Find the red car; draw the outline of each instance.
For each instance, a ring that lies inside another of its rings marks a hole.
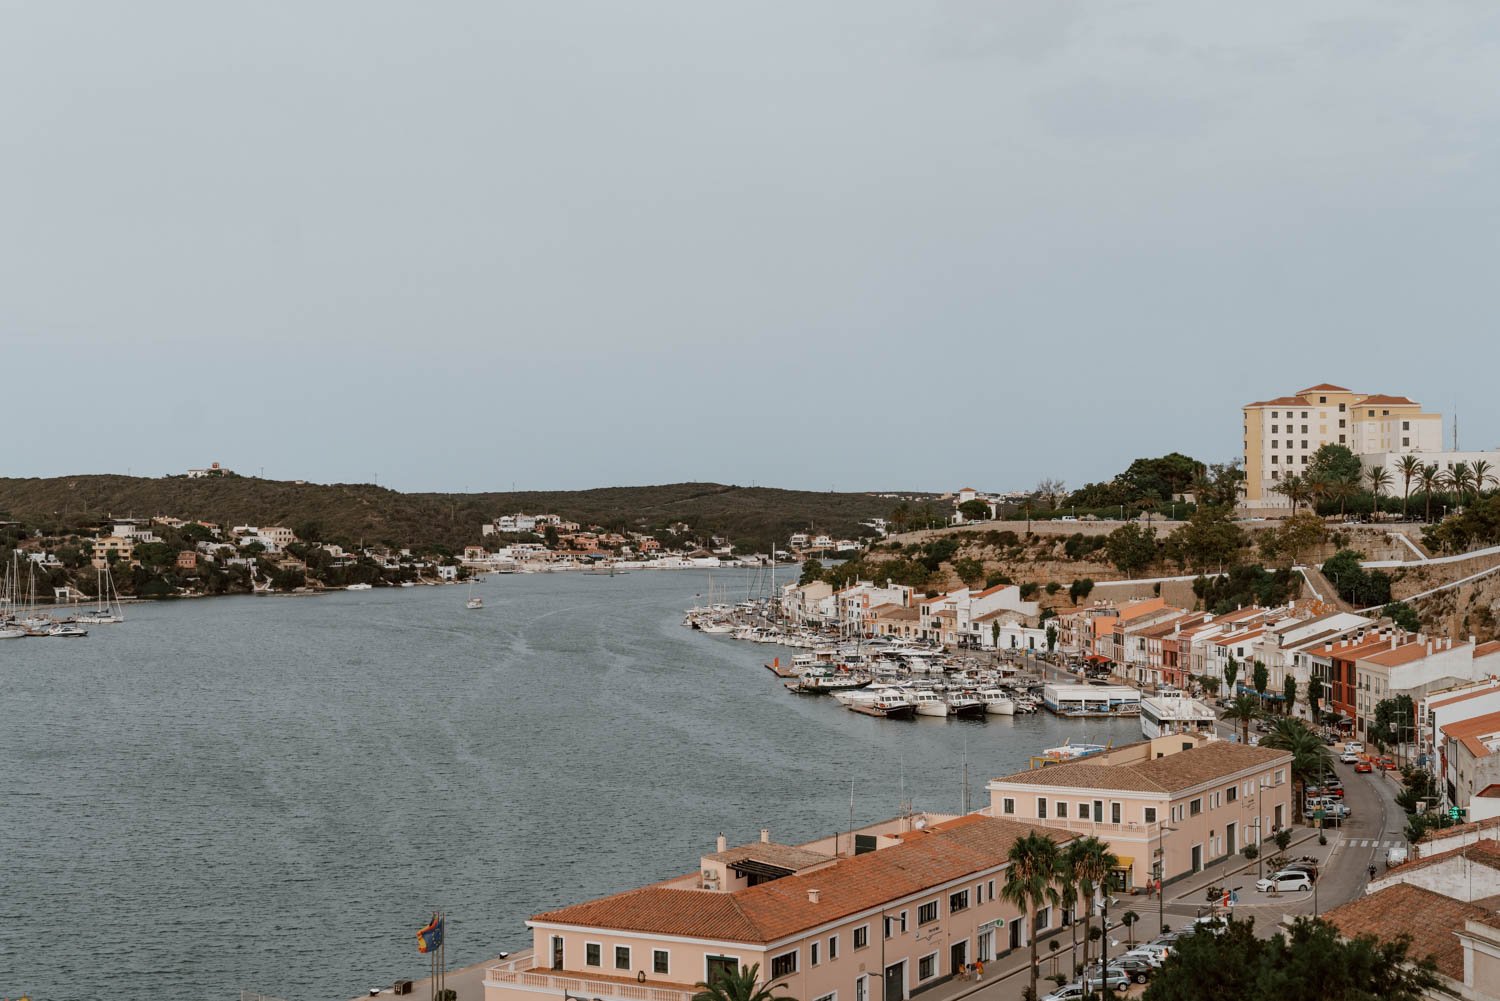
[[[1373,766],[1369,760],[1362,759],[1355,764],[1354,769],[1356,773],[1369,773],[1373,772]]]
[[[1379,760],[1379,766],[1385,770],[1396,770],[1398,766],[1392,757],[1381,757]]]

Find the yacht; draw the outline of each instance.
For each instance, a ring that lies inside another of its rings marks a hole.
[[[466,609],[482,609],[484,606],[482,596],[475,595],[467,599],[466,604]]]
[[[985,704],[986,714],[1012,716],[1016,711],[1016,703],[1007,694],[1004,690],[997,688],[989,688],[979,691],[978,696]]]
[[[87,636],[87,630],[78,625],[70,623],[61,623],[50,628],[45,635],[55,637],[75,638]]]
[[[355,583],[347,586],[345,589],[349,591],[367,591],[373,589],[373,585],[366,583]]]
[[[912,700],[916,714],[931,717],[945,717],[949,715],[950,709],[949,704],[937,692],[930,690],[918,690],[913,693]]]
[[[951,715],[968,718],[983,717],[987,711],[985,701],[967,692],[950,694],[946,701]]]
[[[887,718],[900,719],[911,719],[915,714],[915,705],[901,693],[892,690],[891,694],[878,696],[869,707]]]
[[[25,630],[16,627],[8,626],[0,626],[0,639],[12,639],[23,638],[28,635]]]

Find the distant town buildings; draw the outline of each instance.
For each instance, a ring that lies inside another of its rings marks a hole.
[[[209,467],[203,468],[191,468],[187,470],[186,476],[192,479],[224,476],[232,475],[232,471],[223,467],[217,462],[213,462]]]

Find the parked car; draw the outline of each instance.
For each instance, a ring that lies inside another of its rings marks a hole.
[[[1311,876],[1305,872],[1284,870],[1257,881],[1256,888],[1263,893],[1274,889],[1278,892],[1293,891],[1311,891],[1313,882]]]
[[[1355,773],[1367,774],[1373,772],[1373,765],[1369,760],[1361,759],[1355,764]]]
[[[1143,957],[1155,967],[1161,967],[1174,945],[1175,939],[1168,941],[1158,940],[1139,946],[1134,947],[1123,955],[1127,956],[1136,956]]]
[[[1282,868],[1281,872],[1296,871],[1306,872],[1315,882],[1319,875],[1319,868],[1317,864],[1312,862],[1299,862],[1289,862]]]
[[[1041,1001],[1079,1001],[1084,997],[1085,993],[1082,983],[1074,982],[1060,987],[1050,994],[1043,997]]]
[[[1340,756],[1340,761],[1345,764],[1357,764],[1360,759],[1358,753],[1346,749]]]
[[[1345,752],[1351,752],[1357,754],[1361,753],[1365,750],[1363,743],[1359,741],[1347,741],[1344,746]]]
[[[1125,972],[1136,984],[1145,984],[1155,971],[1157,967],[1143,956],[1126,954],[1115,958],[1111,958],[1110,967]],[[1096,975],[1098,970],[1098,963],[1091,964],[1091,976]]]
[[[1398,766],[1394,759],[1388,756],[1383,756],[1378,761],[1379,767],[1384,770],[1396,770]]]
[[[1116,966],[1112,963],[1110,969],[1101,977],[1097,969],[1090,973],[1085,973],[1082,983],[1087,992],[1098,990],[1106,986],[1112,990],[1125,991],[1129,989],[1133,978],[1121,968]]]

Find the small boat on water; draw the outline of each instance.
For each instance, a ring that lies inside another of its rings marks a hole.
[[[373,589],[373,585],[366,583],[357,583],[349,585],[345,588],[348,591],[367,591]]]
[[[52,637],[72,638],[85,637],[88,633],[87,629],[72,623],[61,623],[48,630],[45,635]]]
[[[977,697],[967,693],[956,693],[949,695],[947,699],[950,715],[966,718],[981,718],[986,715],[986,703]]]
[[[23,638],[28,635],[25,630],[7,625],[8,626],[0,626],[0,639],[14,639]]]
[[[482,609],[484,606],[482,596],[475,595],[467,599],[466,604],[466,609]]]
[[[75,621],[92,624],[116,624],[124,622],[124,612],[108,566],[97,570],[96,607],[77,616]]]
[[[977,696],[984,702],[986,714],[1012,716],[1016,711],[1016,704],[1003,689],[995,688],[988,688],[980,691]]]
[[[950,712],[950,708],[948,704],[937,692],[929,690],[919,690],[912,693],[912,698],[915,714],[930,717],[941,717],[946,718]]]

